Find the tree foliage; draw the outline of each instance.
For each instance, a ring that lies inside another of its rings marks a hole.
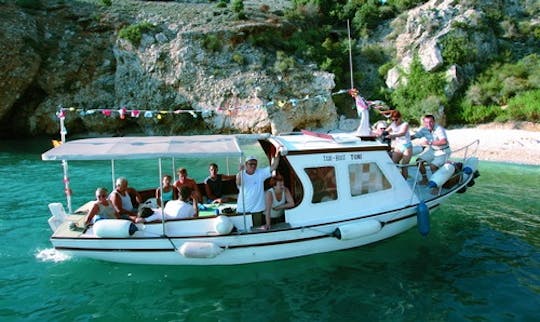
[[[428,114],[441,115],[440,107],[447,102],[444,94],[445,80],[443,76],[439,73],[429,73],[424,70],[418,58],[416,56],[410,67],[410,70],[407,75],[407,83],[399,86],[395,91],[391,93],[391,98],[393,106],[397,109],[407,118],[413,120],[419,120],[423,114]]]

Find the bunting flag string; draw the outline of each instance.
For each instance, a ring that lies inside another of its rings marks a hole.
[[[295,98],[284,100],[270,101],[264,104],[221,107],[195,110],[195,109],[160,110],[138,109],[128,109],[127,107],[113,108],[104,108],[88,109],[73,107],[67,107],[60,106],[56,114],[58,118],[65,118],[68,112],[74,112],[83,117],[89,115],[103,115],[106,117],[117,117],[123,120],[129,117],[136,118],[140,117],[161,119],[167,115],[190,114],[193,118],[197,118],[199,114],[203,118],[208,117],[217,112],[229,114],[236,111],[256,109],[266,109],[273,108],[282,109],[288,106],[296,107],[302,103],[311,100],[317,100],[322,103],[328,102],[329,94],[319,94],[313,96],[307,95],[302,98]],[[355,89],[343,89],[336,92],[331,93],[330,96],[340,95],[347,93],[352,95],[352,91],[358,91]],[[381,101],[367,101],[362,98],[368,106],[381,106],[385,103]]]

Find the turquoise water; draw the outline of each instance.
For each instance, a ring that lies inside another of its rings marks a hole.
[[[133,265],[64,258],[50,249],[47,203],[64,201],[62,171],[60,163],[40,161],[40,153],[49,148],[49,141],[0,141],[0,184],[3,188],[0,200],[0,234],[4,242],[0,252],[0,321],[111,321],[115,320],[148,321],[475,321],[539,321],[540,299],[540,202],[537,188],[540,184],[540,167],[481,162],[481,178],[465,194],[452,196],[432,217],[430,234],[424,238],[414,229],[394,238],[361,248],[282,261],[227,267],[180,267]],[[95,187],[102,185],[110,187],[111,175],[107,162],[95,162],[89,167],[80,163],[69,163],[75,206],[92,198]],[[117,175],[126,175],[134,187],[145,188],[159,184],[144,181],[145,175],[158,176],[154,164],[142,162],[137,164],[117,164]],[[191,176],[200,181],[206,174],[206,161],[187,164]]]

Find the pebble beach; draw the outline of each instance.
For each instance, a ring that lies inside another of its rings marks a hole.
[[[533,124],[529,124],[520,128],[516,128],[515,124],[488,124],[470,128],[448,129],[447,133],[452,149],[456,149],[466,145],[476,139],[480,140],[477,154],[480,160],[488,161],[503,162],[532,165],[540,165],[540,126]]]

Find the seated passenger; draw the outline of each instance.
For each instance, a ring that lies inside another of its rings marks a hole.
[[[178,198],[178,196],[177,189],[171,184],[172,178],[170,175],[164,175],[162,179],[162,187],[158,187],[156,190],[155,194],[156,200],[158,207],[160,207],[166,205],[168,201],[174,200]],[[161,190],[163,190],[163,197],[162,199],[161,196]],[[162,200],[163,198],[163,203],[162,204]]]
[[[195,180],[188,177],[188,173],[186,168],[179,168],[177,173],[178,175],[178,180],[174,183],[174,187],[179,191],[182,186],[186,186],[189,187],[199,203],[200,203],[204,200],[202,200],[202,195],[199,189]]]
[[[108,191],[104,188],[97,188],[95,194],[96,200],[93,205],[89,212],[85,222],[85,227],[101,219],[117,219],[117,214],[111,202],[107,199],[107,195]]]
[[[205,188],[206,195],[210,203],[220,203],[233,202],[237,200],[235,198],[229,197],[224,196],[223,189],[223,181],[233,180],[237,177],[234,175],[224,175],[218,173],[218,165],[212,162],[209,166],[209,171],[210,175],[204,180]]]
[[[266,223],[263,229],[270,229],[272,224],[285,221],[284,216],[284,209],[288,209],[294,207],[294,201],[291,193],[287,187],[285,187],[283,177],[278,173],[271,178],[269,183],[270,183],[271,188],[266,191],[265,196],[266,202],[265,217]]]
[[[140,203],[141,199],[140,195],[132,188],[128,188],[128,183],[127,179],[123,177],[119,177],[116,181],[116,187],[114,191],[110,193],[109,198],[119,217],[121,219],[135,220],[137,216],[137,212],[135,207],[132,202],[132,195],[134,196],[136,201]]]
[[[168,202],[163,210],[165,220],[170,219],[180,219],[185,218],[198,217],[199,212],[197,199],[193,195],[191,189],[185,186],[181,186],[180,191],[179,200],[173,200]],[[161,212],[157,211],[150,216],[146,218],[140,217],[136,219],[137,224],[138,223],[150,222],[156,220],[162,220],[163,217]],[[192,198],[192,203],[187,202]]]
[[[386,121],[380,120],[379,119],[372,127],[372,135],[379,137],[381,137],[382,136],[384,131],[386,131],[387,125]]]

